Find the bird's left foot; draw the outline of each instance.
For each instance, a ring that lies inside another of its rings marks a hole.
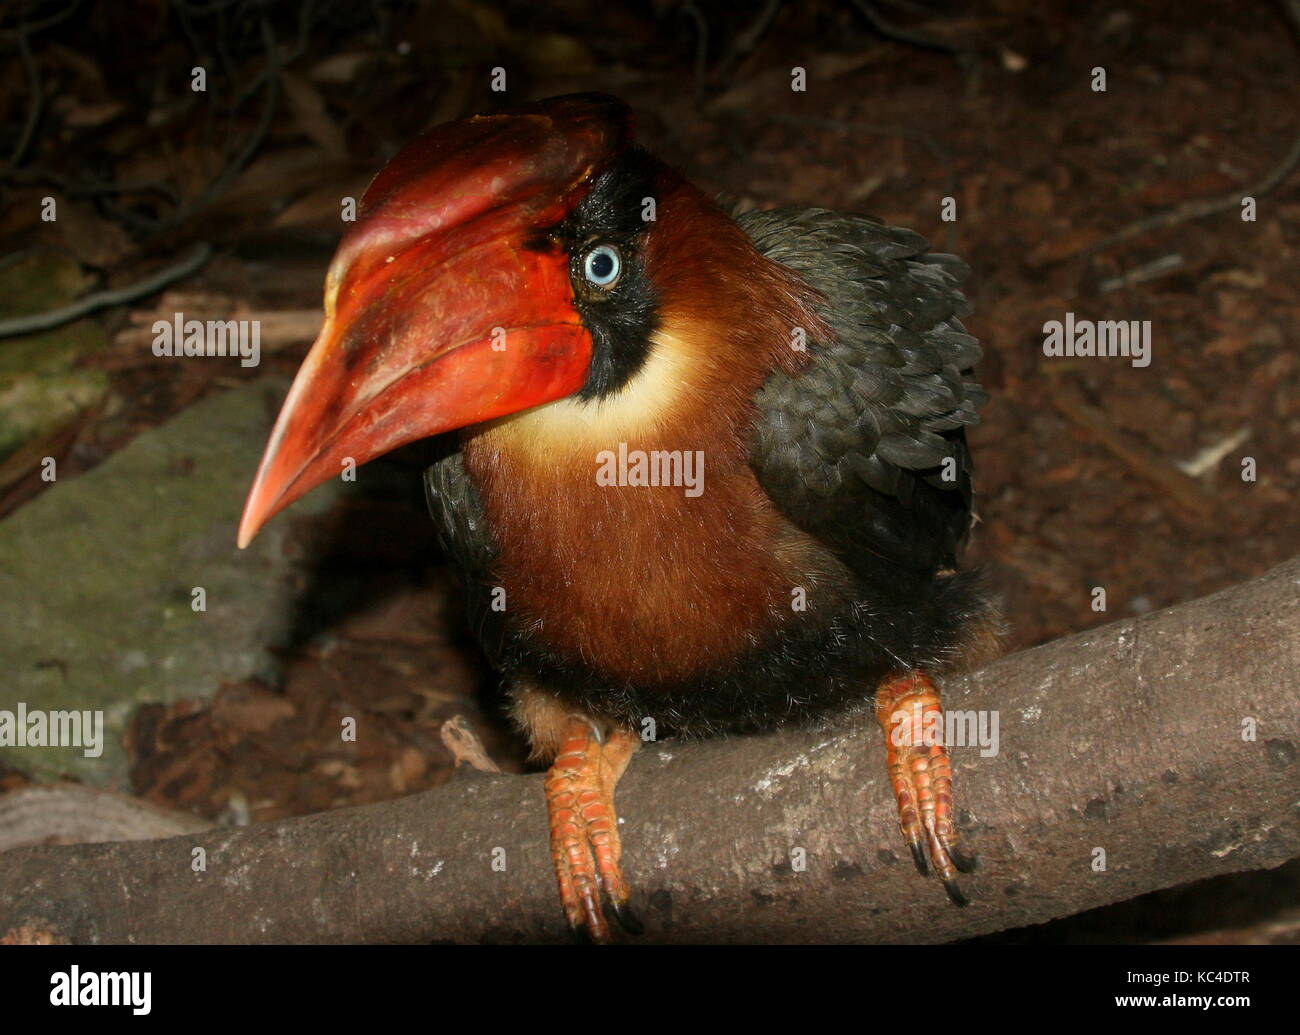
[[[550,824],[551,848],[562,901],[571,929],[598,944],[608,942],[610,933],[603,908],[606,904],[624,929],[634,934],[641,934],[641,925],[629,909],[630,890],[620,869],[621,845],[614,803],[614,788],[640,742],[633,732],[616,729],[603,739],[589,721],[577,715],[570,717],[562,746],[548,773],[545,788]]]
[[[960,907],[969,903],[956,881],[957,872],[972,872],[975,860],[960,851],[954,821],[951,766],[943,740],[943,717],[938,691],[930,677],[920,672],[909,672],[885,680],[876,691],[876,717],[886,736],[888,769],[900,816],[900,825],[918,870],[925,876],[932,867],[942,881],[951,900]]]

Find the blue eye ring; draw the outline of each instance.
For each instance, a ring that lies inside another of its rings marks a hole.
[[[618,249],[611,245],[605,244],[590,249],[583,258],[583,275],[587,282],[601,289],[608,289],[614,285],[621,275],[622,261]]]

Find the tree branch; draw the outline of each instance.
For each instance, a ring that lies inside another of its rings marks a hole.
[[[997,709],[1001,750],[987,759],[976,748],[953,748],[960,826],[982,864],[964,883],[973,904],[964,910],[947,905],[938,882],[918,877],[901,842],[885,773],[882,737],[865,716],[835,730],[652,746],[639,752],[619,789],[626,869],[648,926],[645,941],[942,941],[1042,921],[1211,875],[1277,865],[1300,853],[1296,736],[1300,726],[1300,557],[1249,583],[1176,608],[1113,624],[1006,658],[947,686],[949,709]],[[15,849],[0,855],[0,931],[78,942],[376,942],[557,940],[566,937],[550,870],[540,776],[495,776],[462,769],[448,786],[395,801],[239,829],[217,829],[165,840]],[[206,871],[191,868],[196,846],[206,851]],[[791,864],[796,848],[806,853],[806,870]],[[1093,871],[1097,848],[1105,850],[1105,870]]]

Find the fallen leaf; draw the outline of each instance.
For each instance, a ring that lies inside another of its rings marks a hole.
[[[306,80],[290,72],[282,71],[280,77],[291,110],[299,129],[333,158],[344,158],[348,155],[343,133],[328,114],[324,99],[318,90]]]

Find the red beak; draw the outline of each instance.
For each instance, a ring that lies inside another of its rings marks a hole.
[[[595,94],[548,100],[504,115],[476,117],[442,126],[407,146],[375,177],[362,200],[357,221],[341,242],[326,279],[325,323],[293,383],[271,436],[243,511],[238,544],[245,547],[267,520],[311,489],[342,472],[348,459],[357,466],[412,441],[527,409],[575,393],[587,379],[593,344],[574,306],[567,255],[557,248],[530,246],[542,231],[562,222],[586,192],[592,179],[629,141],[630,117],[620,101]]]

